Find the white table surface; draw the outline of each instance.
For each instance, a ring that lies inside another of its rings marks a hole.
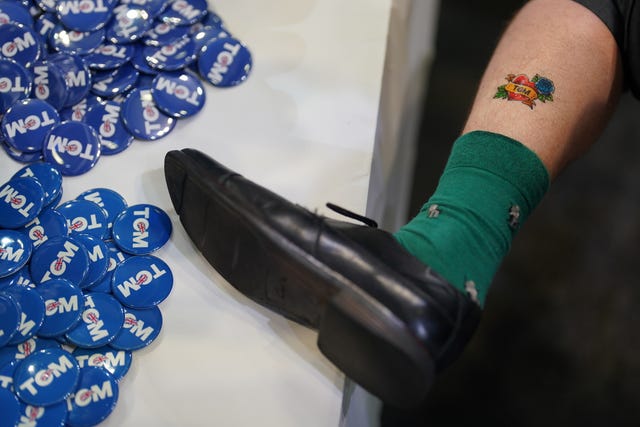
[[[344,376],[318,351],[315,342],[317,335],[251,302],[222,279],[192,245],[173,210],[164,181],[163,158],[168,150],[190,147],[206,152],[224,164],[301,205],[324,212],[324,202],[330,201],[359,212],[364,212],[372,160],[391,0],[271,0],[218,0],[210,6],[223,18],[232,34],[247,44],[253,54],[254,68],[248,81],[237,87],[225,90],[207,86],[207,103],[203,111],[191,119],[180,121],[172,133],[157,142],[137,141],[121,154],[101,158],[95,169],[82,176],[65,178],[63,201],[75,198],[82,191],[97,187],[110,187],[123,195],[129,204],[152,203],[167,211],[175,225],[170,242],[155,254],[169,264],[176,279],[172,293],[160,306],[165,320],[161,336],[148,348],[134,353],[133,367],[120,384],[120,402],[103,426],[337,426],[340,412]],[[22,166],[0,152],[0,183],[5,181]]]

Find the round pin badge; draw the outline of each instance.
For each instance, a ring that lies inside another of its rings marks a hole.
[[[10,345],[0,348],[0,366],[15,360],[21,361],[38,351],[46,349],[61,349],[61,344],[54,340],[36,337],[35,336],[17,345]]]
[[[35,406],[22,403],[21,406],[21,417],[19,426],[48,427],[64,427],[67,414],[66,402],[62,402],[48,406]]]
[[[39,294],[44,302],[45,314],[43,324],[38,332],[38,336],[48,338],[53,338],[64,334],[67,332],[79,322],[82,311],[83,296],[82,292],[77,286],[65,279],[53,279],[38,286],[35,289]]]
[[[83,282],[79,285],[81,289],[87,289],[99,283],[104,277],[106,275],[109,263],[108,249],[105,243],[98,237],[88,234],[83,234],[81,233],[76,236],[83,244],[87,250],[90,262],[88,272]]]
[[[116,381],[120,381],[126,374],[129,370],[133,359],[131,351],[115,349],[109,346],[92,349],[88,349],[76,348],[72,353],[81,368],[88,366],[98,367],[104,369],[112,375]]]
[[[105,31],[102,29],[89,32],[78,31],[69,29],[62,24],[57,24],[49,35],[49,44],[55,51],[73,55],[86,55],[91,53],[101,45],[105,39]]]
[[[170,116],[177,118],[183,118],[192,116],[201,111],[205,104],[206,100],[206,93],[200,79],[192,73],[187,71],[182,72],[168,73],[161,73],[156,76],[152,85],[152,95],[157,106],[161,111]]]
[[[67,99],[65,103],[65,107],[71,107],[81,102],[88,94],[91,86],[91,74],[88,67],[84,61],[83,57],[79,55],[72,55],[62,52],[47,56],[47,60],[53,63],[61,69],[66,80],[67,86]]]
[[[46,206],[51,205],[62,192],[62,176],[58,170],[54,168],[51,164],[43,162],[38,163],[34,163],[23,167],[14,174],[11,178],[20,178],[31,177],[41,184],[45,193],[44,204]]]
[[[15,273],[9,276],[0,279],[0,291],[10,286],[25,286],[34,288],[36,286],[31,277],[29,272],[28,265],[26,265]]]
[[[252,55],[246,46],[238,40],[232,37],[214,39],[207,43],[201,48],[198,60],[198,68],[200,75],[213,85],[219,87],[229,87],[237,85],[245,81],[251,72],[252,66]]]
[[[15,359],[5,364],[0,364],[0,388],[8,389],[13,392],[13,376],[16,368],[20,361]]]
[[[176,124],[176,120],[160,111],[155,104],[151,91],[147,89],[133,89],[122,104],[121,114],[125,127],[137,138],[143,140],[157,140],[167,135],[172,131]]]
[[[42,185],[32,178],[15,178],[10,180],[0,187],[0,228],[6,228],[13,229],[22,227],[37,217],[44,205],[44,191]]]
[[[117,246],[122,250],[131,254],[140,255],[145,255],[154,252],[166,244],[170,237],[172,232],[172,226],[170,218],[163,210],[156,206],[149,204],[138,204],[129,207],[120,213],[114,221],[112,231],[113,238]]]
[[[40,57],[40,42],[36,32],[28,26],[16,23],[7,23],[0,26],[0,46],[3,46],[0,50],[0,57],[13,60],[21,64],[26,68],[30,68]]]
[[[160,21],[156,21],[154,26],[147,32],[142,40],[145,45],[152,46],[160,46],[172,43],[180,39],[189,35],[190,28],[186,26],[178,26]]]
[[[171,2],[162,14],[157,18],[161,21],[176,25],[191,25],[199,21],[205,17],[208,10],[208,5],[206,0],[176,0]]]
[[[79,2],[76,0],[63,0],[58,2],[56,11],[60,22],[70,29],[85,32],[92,32],[104,27],[112,16],[114,1],[105,0],[83,0]]]
[[[66,425],[70,427],[87,427],[94,426],[107,418],[111,413],[117,404],[119,392],[117,381],[105,370],[98,367],[85,367],[80,370],[80,377],[76,392],[67,398],[67,406],[69,410],[66,422]]]
[[[31,97],[45,101],[57,110],[63,108],[66,102],[67,96],[67,82],[61,69],[54,64],[46,60],[39,60],[33,66],[34,82]]]
[[[132,57],[134,55],[135,49],[134,45],[130,44],[124,45],[117,45],[109,43],[100,46],[91,53],[85,56],[84,59],[91,70],[113,70],[127,63]]]
[[[65,335],[68,341],[77,346],[84,348],[94,348],[101,347],[108,344],[115,338],[122,328],[124,320],[124,311],[122,306],[112,295],[101,293],[84,294],[84,310],[81,316],[81,321]]]
[[[0,2],[0,24],[16,23],[24,25],[29,27],[33,26],[33,20],[29,12],[29,10],[17,2],[4,0]]]
[[[198,55],[200,54],[202,48],[208,43],[215,39],[227,38],[231,36],[227,30],[217,27],[206,26],[196,32],[192,37],[194,41]]]
[[[0,111],[5,111],[18,100],[27,98],[31,92],[32,86],[32,74],[22,65],[13,60],[4,58],[0,56]]]
[[[86,249],[79,240],[71,236],[61,236],[51,238],[40,246],[34,251],[29,265],[32,278],[35,282],[40,284],[53,279],[60,278],[66,279],[78,286],[84,279],[88,272],[89,266],[89,258]]]
[[[16,368],[13,379],[15,393],[25,403],[37,406],[50,406],[65,400],[76,388],[80,374],[80,369],[75,359],[70,353],[61,349],[46,349],[35,352],[28,357]]]
[[[49,240],[50,237],[67,236],[68,234],[68,228],[66,220],[64,216],[54,209],[44,209],[39,216],[29,223],[23,228],[18,230],[29,238],[34,248],[38,247],[45,242]]]
[[[131,63],[126,63],[113,72],[99,80],[95,79],[94,80],[91,90],[93,94],[106,98],[112,98],[118,95],[125,93],[134,87],[138,79],[139,72]]]
[[[109,345],[116,349],[133,351],[141,349],[150,345],[159,335],[161,331],[163,322],[161,311],[157,306],[150,309],[140,310],[125,307],[125,317],[123,329]]]
[[[12,286],[2,290],[3,293],[12,297],[19,305],[21,309],[21,323],[18,331],[11,339],[8,343],[9,345],[22,343],[35,335],[41,327],[44,320],[44,303],[37,291],[33,288],[22,286]]]
[[[164,301],[171,292],[173,284],[173,275],[168,265],[162,259],[152,256],[146,255],[144,256],[136,256],[129,258],[116,267],[113,273],[112,284],[112,293],[125,307],[137,309],[150,309]]]
[[[21,308],[14,298],[9,295],[0,292],[0,348],[1,348],[8,344],[12,338],[18,331],[21,319]]]
[[[111,189],[107,188],[93,188],[83,192],[76,198],[93,202],[99,206],[107,213],[108,227],[111,228],[113,222],[117,216],[127,208],[127,203],[123,196]]]
[[[2,388],[0,386],[0,413],[2,416],[3,425],[12,426],[17,426],[20,421],[20,403],[15,395],[8,389]]]
[[[142,38],[149,29],[153,22],[148,13],[145,9],[138,7],[129,7],[126,5],[120,5],[114,9],[114,18],[106,25],[106,39],[113,44],[125,44],[134,42]]]
[[[100,157],[101,151],[101,147],[99,137],[96,131],[90,126],[83,122],[65,121],[53,127],[49,133],[45,142],[44,157],[46,161],[54,165],[62,174],[71,176],[80,175],[89,171],[96,165]]]
[[[128,7],[137,7],[142,8],[149,13],[150,18],[154,18],[164,11],[169,2],[166,0],[120,0],[120,5],[128,5]]]
[[[0,277],[6,277],[18,271],[27,264],[31,256],[33,246],[30,240],[21,232],[14,230],[0,229]]]
[[[151,67],[148,63],[144,54],[144,45],[137,43],[133,44],[134,50],[133,56],[132,56],[130,61],[133,66],[143,75],[155,75],[160,71]]]
[[[106,275],[100,282],[89,288],[90,292],[111,293],[111,288],[113,273],[116,267],[126,259],[132,256],[123,252],[114,244],[113,239],[105,242],[108,249],[109,258],[109,262]]]
[[[108,234],[108,224],[107,215],[103,209],[96,204],[86,200],[77,199],[68,201],[57,207],[56,210],[66,218],[68,227],[72,235],[79,233],[88,234],[92,235],[100,239],[106,238]]]
[[[51,129],[60,122],[60,117],[56,109],[45,101],[37,99],[30,98],[18,101],[7,110],[1,121],[3,134],[7,143],[17,149],[23,152],[40,152],[42,151],[46,136]]]
[[[190,36],[185,36],[181,38],[161,46],[146,46],[143,50],[143,54],[151,67],[159,70],[174,71],[182,69],[186,67],[195,61],[197,55],[196,46]]]

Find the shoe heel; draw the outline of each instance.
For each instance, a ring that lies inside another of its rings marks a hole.
[[[414,407],[424,402],[435,377],[435,367],[433,359],[426,349],[411,335],[404,324],[389,312],[374,305],[375,303],[345,292],[341,292],[333,297],[328,303],[320,323],[318,339],[318,346],[322,353],[350,378],[387,404],[401,408]]]

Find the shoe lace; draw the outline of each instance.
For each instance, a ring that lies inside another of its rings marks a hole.
[[[369,227],[378,228],[378,225],[376,221],[370,218],[360,215],[345,208],[339,206],[329,202],[325,204],[328,208],[337,213],[344,216],[361,222]]]

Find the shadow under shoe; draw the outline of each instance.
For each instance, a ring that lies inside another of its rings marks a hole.
[[[375,228],[328,219],[317,215],[240,176],[199,151],[185,149],[168,152],[165,158],[165,177],[172,202],[187,233],[209,263],[233,286],[246,296],[288,318],[318,331],[318,346],[322,353],[349,377],[386,403],[398,407],[414,407],[424,402],[436,373],[457,358],[476,328],[481,312],[477,305],[401,247],[391,234]]]

